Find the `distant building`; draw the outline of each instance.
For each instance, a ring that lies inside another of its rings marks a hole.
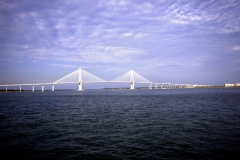
[[[240,83],[236,83],[235,85],[236,87],[240,87]]]
[[[226,82],[225,87],[234,87],[236,85],[234,84],[227,83]]]

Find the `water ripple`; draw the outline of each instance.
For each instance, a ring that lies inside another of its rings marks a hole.
[[[0,140],[0,154],[8,157],[50,159],[135,159],[225,159],[229,158],[240,159],[240,101],[240,90],[236,89],[179,89],[177,90],[137,90],[131,91],[127,90],[117,91],[85,91],[81,92],[67,91],[23,93],[2,93],[0,99]]]

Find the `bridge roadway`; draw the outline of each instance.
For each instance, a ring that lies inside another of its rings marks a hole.
[[[165,89],[186,88],[193,88],[199,86],[212,86],[210,85],[201,85],[185,84],[167,83],[150,82],[152,83],[141,82],[143,83],[139,82],[142,84],[149,84],[149,87],[145,87],[143,88],[154,89]],[[12,84],[0,85],[1,87],[5,87],[6,88],[6,92],[8,92],[8,87],[15,86],[19,86],[19,90],[21,93],[22,89],[22,86],[32,86],[32,92],[34,92],[34,86],[42,86],[41,90],[43,93],[44,89],[44,85],[52,85],[52,91],[54,91],[54,85],[59,84],[78,84],[79,86],[79,83],[73,82],[62,82],[60,83],[44,83],[22,84]],[[122,81],[102,81],[98,82],[83,82],[86,83],[128,83],[130,82]]]

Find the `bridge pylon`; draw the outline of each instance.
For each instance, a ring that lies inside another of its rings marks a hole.
[[[79,68],[79,69],[69,74],[58,80],[52,83],[55,84],[65,84],[69,83],[67,84],[73,83],[78,84],[78,90],[83,90],[83,83],[91,83],[106,82],[106,81],[86,71],[81,68]]]
[[[134,89],[134,73],[132,69],[130,72],[130,89]]]
[[[82,90],[82,81],[83,83],[82,78],[83,80],[82,75],[82,69],[80,67],[78,70],[78,90]]]
[[[130,89],[134,89],[135,88],[135,84],[138,83],[142,83],[149,84],[153,82],[151,82],[145,78],[134,71],[132,70],[130,70],[130,71],[110,81],[110,82],[123,83],[129,83],[130,85]]]

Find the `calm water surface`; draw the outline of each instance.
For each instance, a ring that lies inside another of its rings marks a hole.
[[[88,90],[79,92],[75,91],[33,92],[0,93],[0,152],[1,156],[21,158],[58,159],[167,159],[240,159],[240,89],[166,89],[164,90]]]

